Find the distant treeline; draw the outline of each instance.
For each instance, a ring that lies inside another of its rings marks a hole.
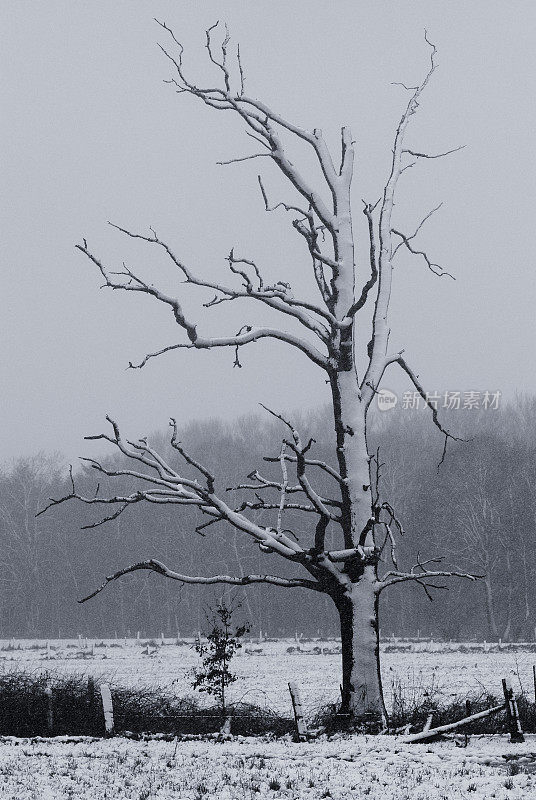
[[[254,586],[244,589],[182,585],[150,573],[129,574],[83,606],[76,602],[101,584],[105,576],[136,561],[155,557],[181,573],[193,575],[267,573],[290,575],[291,567],[274,555],[263,554],[250,539],[219,522],[196,534],[195,527],[204,521],[197,511],[184,507],[135,504],[116,519],[92,530],[79,529],[111,511],[71,501],[34,517],[50,498],[71,492],[66,467],[57,456],[40,453],[5,466],[0,474],[0,638],[135,635],[189,635],[205,627],[205,609],[223,594],[234,597],[254,631],[274,636],[338,634],[338,622],[330,599],[305,590]],[[444,557],[443,565],[483,576],[478,582],[442,579],[431,603],[420,585],[400,585],[382,593],[381,635],[518,640],[534,640],[536,620],[536,398],[520,398],[500,409],[447,411],[445,426],[462,441],[450,441],[442,464],[443,439],[426,409],[396,409],[375,413],[369,449],[380,456],[380,496],[393,506],[406,531],[398,543],[396,557],[401,569],[428,559]],[[285,432],[280,424],[266,417],[247,417],[228,425],[216,419],[183,427],[180,441],[218,476],[220,490],[240,484],[254,468],[277,479],[279,465],[263,462],[263,455],[277,456]],[[317,440],[311,454],[335,466],[332,429],[327,410],[312,415],[291,417],[304,436]],[[77,489],[93,497],[98,482],[100,495],[128,493],[137,488],[134,478],[104,479],[88,466],[75,469]],[[313,515],[286,513],[285,524],[303,543],[312,543]],[[169,448],[167,434],[157,433],[149,441],[178,466],[180,456]],[[335,492],[330,477],[311,469],[311,481],[326,495]],[[105,462],[109,468],[124,468],[125,460],[111,451]],[[267,525],[276,522],[270,511],[254,511],[256,519]],[[234,490],[236,506],[247,496],[243,490]],[[382,569],[390,568],[386,547]],[[333,530],[333,546],[342,546]]]

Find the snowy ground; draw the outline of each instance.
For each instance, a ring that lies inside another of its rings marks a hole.
[[[153,647],[136,640],[106,640],[104,647],[99,641],[50,641],[47,655],[46,642],[0,641],[0,671],[20,670],[63,674],[80,673],[100,679],[105,678],[113,686],[155,685],[171,689],[179,696],[192,694],[189,671],[200,662],[190,643],[178,646],[170,638],[163,646]],[[532,666],[536,661],[536,655],[527,648],[513,652],[495,647],[481,648],[479,652],[461,652],[457,644],[421,643],[411,645],[412,652],[390,652],[390,642],[382,646],[382,666],[387,705],[391,706],[393,692],[402,693],[409,704],[418,703],[428,694],[450,701],[456,697],[464,698],[488,692],[496,696],[501,694],[501,677],[509,677],[517,694],[521,685],[532,694]],[[276,642],[248,643],[236,658],[233,667],[239,679],[232,687],[233,699],[264,705],[285,714],[290,714],[290,699],[287,686],[290,679],[298,683],[306,712],[311,714],[321,705],[339,700],[340,654],[325,652],[339,647],[336,641],[297,643],[293,640],[281,640]]]
[[[404,744],[399,737],[321,738],[306,744],[235,737],[232,741],[140,742],[123,739],[71,741],[0,738],[0,800],[140,800],[233,800],[262,797],[316,800],[321,798],[387,800],[474,800],[536,798],[536,735],[527,735],[525,744],[511,745],[507,736],[473,736],[466,748],[457,746],[453,739],[431,744]],[[0,670],[91,675],[98,679],[105,677],[113,686],[157,685],[183,696],[192,693],[188,672],[199,660],[190,643],[179,645],[169,640],[157,647],[136,640],[106,642],[91,641],[9,642],[0,642]],[[500,694],[500,677],[510,677],[517,692],[522,684],[532,691],[532,667],[536,657],[528,647],[515,652],[482,646],[478,652],[460,651],[459,645],[413,644],[407,652],[393,652],[391,642],[383,645],[383,675],[389,705],[393,690],[404,693],[410,704],[430,693],[450,699],[484,692]],[[340,660],[336,642],[250,642],[234,663],[239,679],[234,686],[234,698],[255,702],[289,714],[288,679],[298,681],[306,710],[309,715],[321,705],[338,699]]]
[[[313,800],[330,797],[336,800],[457,800],[461,798],[479,800],[529,799],[536,797],[536,774],[531,773],[532,756],[536,756],[536,737],[530,735],[524,744],[511,745],[506,737],[473,737],[467,748],[457,747],[452,740],[430,745],[405,745],[394,737],[357,737],[297,745],[289,741],[237,740],[226,742],[138,742],[122,739],[68,743],[51,740],[0,740],[0,797],[4,800],[199,800],[237,800],[262,797]]]

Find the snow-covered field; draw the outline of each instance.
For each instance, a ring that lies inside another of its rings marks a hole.
[[[224,800],[264,797],[316,800],[321,798],[387,800],[423,800],[536,798],[536,735],[528,735],[524,744],[510,745],[507,736],[473,736],[466,747],[458,747],[453,739],[431,744],[404,744],[399,736],[321,738],[297,745],[288,738],[275,741],[236,737],[229,741],[135,741],[124,738],[73,741],[0,738],[0,799],[7,800],[194,800],[213,798]],[[189,671],[199,660],[190,642],[178,645],[169,639],[157,646],[134,640],[22,642],[0,642],[0,671],[46,672],[61,675],[77,673],[109,681],[112,686],[158,685],[182,696],[192,694]],[[528,646],[513,652],[504,648],[449,645],[418,643],[399,653],[388,643],[383,645],[383,673],[388,703],[394,690],[417,702],[429,693],[449,699],[488,692],[499,695],[501,677],[510,677],[515,689],[532,689],[532,667],[536,657]],[[307,713],[312,714],[320,705],[337,700],[340,674],[338,643],[284,641],[249,642],[233,664],[240,679],[233,685],[233,699],[259,703],[289,715],[288,680],[299,684]]]
[[[228,742],[136,742],[124,739],[67,743],[55,741],[0,740],[0,797],[4,800],[199,800],[238,800],[263,797],[308,800],[331,798],[335,800],[454,800],[469,798],[476,800],[530,799],[536,797],[536,776],[528,771],[536,745],[536,738],[531,736],[524,744],[511,745],[506,737],[473,737],[467,748],[459,748],[451,741],[428,745],[402,744],[397,738],[356,736],[347,739],[323,740],[305,744],[282,741],[236,740]]]
[[[199,661],[191,642],[178,646],[170,639],[155,647],[136,640],[105,640],[102,647],[100,640],[63,640],[46,642],[0,641],[0,671],[19,669],[30,672],[47,672],[59,674],[84,674],[108,681],[112,687],[149,685],[169,688],[179,696],[192,694],[189,672]],[[516,651],[481,646],[478,652],[467,652],[472,645],[421,643],[410,645],[413,651],[393,652],[390,643],[382,645],[383,675],[387,705],[391,705],[393,692],[402,693],[410,704],[432,694],[447,701],[486,693],[501,695],[501,677],[509,677],[515,692],[520,692],[520,683],[532,694],[532,666],[536,661],[536,653],[522,647]],[[287,685],[290,679],[298,683],[306,712],[312,713],[322,705],[339,700],[340,654],[333,652],[339,645],[334,641],[297,643],[293,640],[249,642],[234,660],[233,668],[239,678],[231,688],[232,699],[266,706],[287,715],[291,709]]]

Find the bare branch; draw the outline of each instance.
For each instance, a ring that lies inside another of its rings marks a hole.
[[[100,526],[106,523],[114,520],[118,518],[129,505],[128,501],[119,506],[117,511],[112,514],[101,519],[93,523],[82,526],[81,525],[81,529],[84,530],[95,528]],[[74,494],[73,497],[77,497]]]
[[[78,601],[80,604],[90,600],[106,588],[108,584],[127,574],[141,570],[147,570],[155,572],[167,578],[188,584],[201,584],[205,585],[224,584],[243,586],[258,583],[264,583],[283,587],[312,589],[320,592],[324,591],[317,582],[302,578],[286,578],[270,575],[254,575],[238,576],[218,575],[209,577],[184,575],[168,568],[161,562],[154,559],[150,559],[132,565],[116,572],[107,578],[95,591]]]
[[[225,491],[251,490],[258,492],[263,490],[274,489],[280,493],[284,492],[285,495],[300,493],[306,493],[302,484],[296,485],[289,485],[288,478],[282,482],[280,482],[263,477],[257,470],[253,470],[247,477],[258,482],[253,484],[241,483],[236,486],[228,487]],[[298,457],[292,457],[285,453],[275,459],[264,459],[271,461],[283,462],[284,476],[286,475],[286,469],[285,462],[290,461],[296,462]],[[341,502],[336,500],[320,497],[321,502],[327,506],[341,507]],[[285,440],[282,446],[293,446]],[[287,502],[284,507],[289,508],[289,504]],[[332,517],[334,520],[339,518]]]
[[[182,446],[178,439],[178,431],[176,419],[170,418],[170,424],[172,431],[171,444],[174,449],[178,451],[188,464],[192,466],[206,478],[207,484],[207,490],[211,493],[214,491],[215,477],[209,470],[191,456]]]
[[[371,274],[369,278],[363,287],[359,298],[352,306],[349,310],[347,316],[352,317],[365,305],[370,291],[377,282],[378,274],[376,251],[376,243],[374,229],[373,213],[374,209],[378,203],[373,206],[363,200],[364,206],[363,212],[367,218],[369,234],[369,240],[370,246],[369,251],[369,255]]]
[[[401,82],[391,82],[391,85],[400,86],[401,86],[408,91],[416,91],[418,88],[418,86],[407,86],[405,83]]]
[[[327,358],[312,346],[292,334],[269,328],[253,328],[249,326],[242,326],[243,333],[231,337],[206,339],[199,337],[193,343],[179,343],[165,347],[160,350],[147,354],[137,365],[130,362],[129,368],[138,369],[143,368],[149,360],[176,349],[211,349],[221,347],[237,347],[266,338],[276,339],[292,345],[303,352],[315,363],[325,369],[327,368]]]
[[[257,176],[266,211],[272,212],[281,207],[288,211],[293,211],[301,215],[301,218],[293,220],[292,225],[306,241],[313,263],[313,268],[316,281],[322,297],[327,306],[331,308],[332,297],[323,273],[322,263],[337,271],[339,267],[339,263],[321,253],[319,249],[318,235],[320,228],[315,222],[312,205],[306,211],[297,206],[281,202],[273,206],[269,205],[267,194],[260,175]],[[339,327],[341,324],[338,319],[331,314],[326,315],[332,325]]]
[[[311,439],[307,445],[303,446],[298,432],[291,423],[280,414],[273,411],[261,403],[260,405],[269,413],[281,421],[288,427],[292,434],[293,440],[292,442],[285,440],[285,442],[294,452],[296,456],[297,475],[298,480],[304,491],[307,497],[319,514],[328,520],[332,519],[339,520],[329,510],[319,495],[312,487],[305,473],[306,467],[305,455],[315,440]]]
[[[234,248],[232,248],[227,259],[228,261],[230,270],[236,274],[241,275],[244,280],[244,285],[248,294],[253,292],[254,288],[249,277],[246,272],[236,268],[236,265],[241,263],[252,267],[256,275],[258,282],[258,291],[262,291],[264,283],[258,267],[252,260],[243,258],[236,258],[234,255]]]
[[[266,141],[262,139],[258,136],[252,133],[250,132],[252,131],[244,130],[245,134],[254,140],[259,144],[269,151],[270,151],[270,148]]]
[[[183,71],[182,60],[183,48],[167,25],[158,23],[171,36],[174,43],[179,49],[178,59],[173,58],[162,46],[162,51],[174,66],[180,79],[177,83],[179,91],[187,91],[215,109],[235,111],[254,132],[268,143],[274,161],[302,196],[306,198],[324,224],[331,228],[333,224],[333,215],[317,192],[308,183],[292,162],[288,159],[274,126],[281,128],[301,139],[313,148],[327,184],[334,199],[337,191],[338,176],[335,170],[332,159],[320,130],[316,129],[311,132],[291,123],[260,101],[244,94],[244,74],[239,54],[237,60],[241,86],[239,94],[232,94],[230,76],[227,64],[227,47],[229,40],[228,31],[221,47],[221,59],[216,58],[212,47],[211,34],[216,26],[212,26],[206,32],[206,47],[211,61],[222,72],[224,80],[224,88],[199,88],[187,80]],[[347,152],[352,151],[347,143]]]
[[[214,57],[212,49],[211,36],[212,31],[216,29],[219,24],[219,20],[206,30],[206,48],[208,52],[210,60],[222,71],[227,92],[230,92],[230,76],[226,65],[227,47],[230,39],[228,30],[226,24],[225,27],[226,35],[220,47],[222,54],[222,61],[220,62]]]
[[[270,213],[281,207],[287,211],[293,211],[301,215],[304,219],[309,217],[311,211],[305,211],[297,206],[281,202],[277,203],[276,205],[270,206],[268,200],[267,194],[260,175],[257,175],[258,181],[265,207],[265,211]]]
[[[440,277],[447,276],[454,280],[454,276],[438,264],[431,261],[426,252],[422,250],[417,250],[409,243],[414,239],[425,222],[440,208],[442,203],[426,215],[412,235],[408,236],[394,228],[390,231],[401,238],[401,241],[393,251],[391,257],[393,258],[399,250],[400,246],[404,245],[412,254],[422,256],[428,267],[434,274]]]
[[[362,561],[367,561],[371,559],[376,560],[378,553],[378,549],[374,546],[370,546],[358,545],[357,547],[336,551],[330,551],[325,554],[332,563],[342,562],[357,558]]]
[[[314,466],[320,468],[341,484],[345,484],[346,482],[337,471],[323,461],[315,459],[305,458],[305,464],[308,466]],[[285,454],[285,460],[287,461],[296,463],[297,459],[297,456],[293,456],[289,454]],[[269,462],[275,462],[279,461],[279,457],[271,457],[265,456],[262,460]]]
[[[419,381],[417,376],[410,367],[402,355],[398,354],[393,361],[399,364],[409,377],[421,397],[425,402],[432,414],[432,418],[435,425],[445,436],[444,446],[441,460],[438,465],[438,470],[444,460],[446,453],[447,442],[449,438],[455,441],[466,441],[465,439],[455,436],[442,426],[438,416],[438,410],[430,400]]]
[[[398,568],[396,553],[396,541],[393,533],[389,523],[385,522],[379,523],[385,527],[386,535],[383,543],[379,549],[379,554],[381,555],[384,549],[388,540],[390,543],[390,550],[391,560],[395,568]]]
[[[88,505],[112,505],[125,506],[144,501],[157,504],[194,505],[212,516],[225,520],[235,528],[250,536],[260,545],[290,560],[303,561],[305,555],[303,549],[284,533],[280,533],[256,524],[224,502],[214,491],[214,478],[210,471],[189,455],[177,439],[177,429],[175,421],[171,420],[173,430],[171,444],[187,462],[205,477],[207,484],[206,489],[197,481],[181,476],[142,439],[137,443],[131,442],[125,443],[121,437],[118,425],[111,418],[107,417],[114,430],[114,437],[103,434],[89,438],[96,440],[104,439],[114,444],[129,458],[142,462],[154,471],[141,472],[129,469],[108,470],[97,461],[91,460],[91,466],[96,470],[107,475],[133,477],[153,486],[124,496],[103,497],[97,496],[87,497],[76,492],[73,480],[71,493],[58,500],[52,498],[42,513],[52,507],[74,499]],[[98,524],[110,521],[105,519]]]
[[[203,530],[213,524],[224,520],[223,516],[218,515],[210,519],[206,522],[199,525],[195,527],[195,532],[200,534],[202,536],[206,535],[202,533]]]
[[[405,237],[408,242],[415,238],[427,220],[436,212],[442,207],[443,203],[441,203],[429,212],[425,216],[421,221],[411,236]],[[393,257],[399,249],[403,246],[404,242],[401,242],[393,249],[392,256]]]
[[[433,159],[441,158],[447,156],[460,150],[465,148],[467,145],[463,145],[438,154],[432,155],[414,151],[409,149],[404,149],[402,152],[418,158]]]
[[[275,510],[280,508],[280,502],[270,502],[266,500],[258,495],[255,495],[257,499],[256,502],[250,501],[243,501],[236,510],[240,512],[248,508],[254,510]],[[293,510],[318,513],[314,507],[299,503],[289,503],[288,500],[285,504],[285,509],[289,510]]]
[[[242,157],[238,157],[223,161],[217,161],[216,164],[219,165],[229,165],[250,160],[261,157],[271,157],[271,154],[267,152],[266,153],[257,153]]]
[[[413,92],[397,128],[394,141],[390,174],[384,190],[380,213],[379,230],[378,287],[372,325],[372,336],[369,348],[369,363],[362,381],[361,390],[367,387],[371,389],[365,402],[370,403],[374,392],[378,386],[383,372],[389,337],[388,314],[391,294],[393,266],[391,237],[392,233],[392,216],[397,185],[403,169],[404,141],[407,128],[411,118],[418,109],[420,96],[428,84],[436,68],[435,61],[436,48],[429,40],[425,31],[425,40],[431,47],[430,68],[423,81]]]
[[[240,91],[240,95],[244,95],[245,85],[245,77],[242,65],[240,53],[240,46],[241,45],[237,44],[237,62],[239,71],[241,87]]]
[[[158,237],[153,229],[151,236],[137,234],[112,223],[108,224],[131,238],[139,239],[151,244],[156,244],[162,248],[186,279],[186,283],[208,288],[225,295],[230,299],[245,298],[252,298],[260,301],[287,315],[291,315],[316,334],[324,342],[327,337],[327,328],[315,320],[301,310],[310,311],[324,318],[332,324],[338,322],[327,310],[292,296],[285,290],[281,282],[272,287],[261,286],[256,290],[248,286],[243,290],[230,287],[198,277],[181,261],[177,258],[169,246]],[[170,304],[174,302],[178,304],[178,300],[165,296],[160,297],[154,286],[150,287],[130,271],[119,273],[129,278],[128,282],[119,283],[111,281],[103,265],[88,252],[87,245],[77,246],[84,253],[96,264],[107,281],[106,285],[116,289],[127,289],[133,291],[144,291]],[[254,264],[246,259],[238,259],[244,263]],[[195,326],[191,326],[195,331]]]
[[[241,336],[222,338],[207,338],[199,336],[196,324],[186,318],[178,299],[166,294],[155,287],[146,283],[129,270],[125,269],[121,274],[129,279],[125,282],[114,281],[105,267],[87,248],[85,244],[75,246],[96,264],[106,281],[105,285],[113,289],[141,292],[148,294],[172,308],[175,320],[186,332],[190,342],[168,346],[154,353],[148,354],[137,366],[130,362],[129,368],[142,368],[148,360],[169,351],[182,348],[210,349],[216,347],[236,347],[263,338],[276,338],[300,350],[319,366],[326,368],[328,363],[326,357],[312,345],[300,338],[284,331],[266,328],[253,329],[248,326],[247,332]],[[287,298],[283,290],[275,291],[269,296],[264,292],[252,292],[236,290],[195,278],[185,265],[177,260],[167,245],[159,240],[155,235],[148,237],[132,233],[118,226],[114,226],[133,238],[139,238],[162,246],[181,270],[189,283],[214,289],[232,297],[255,297],[280,310],[295,317],[324,341],[326,337],[326,329],[317,325],[299,309],[291,307],[304,304],[291,298]]]
[[[385,574],[381,580],[376,585],[375,591],[378,594],[389,586],[402,582],[413,581],[424,585],[428,588],[434,588],[439,589],[444,587],[434,585],[427,582],[430,579],[441,577],[457,577],[473,581],[480,579],[483,576],[451,570],[425,570],[421,572],[414,572],[413,570],[409,572],[390,571]]]
[[[344,125],[341,129],[341,162],[339,172],[339,176],[344,179],[345,185],[349,189],[353,174],[354,156],[354,143],[351,132],[349,128]]]

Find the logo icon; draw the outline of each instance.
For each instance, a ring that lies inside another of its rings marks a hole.
[[[376,396],[377,400],[378,409],[382,411],[386,411],[392,409],[396,406],[398,398],[394,393],[389,390],[385,389],[380,389]]]

